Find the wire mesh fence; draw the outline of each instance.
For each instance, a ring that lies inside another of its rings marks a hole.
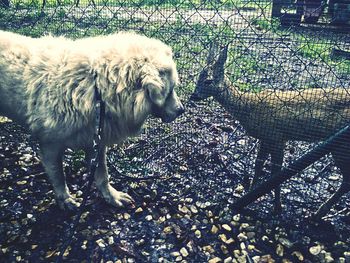
[[[236,0],[178,0],[174,1],[160,0],[101,1],[97,0],[65,1],[0,0],[0,29],[17,32],[28,36],[39,37],[48,33],[76,38],[110,33],[123,30],[132,30],[162,40],[173,48],[181,81],[179,89],[182,100],[187,101],[192,93],[200,87],[200,74],[204,72],[213,91],[204,91],[210,98],[200,102],[187,102],[187,112],[172,125],[165,125],[153,120],[148,121],[144,133],[134,140],[130,140],[120,147],[111,149],[110,160],[112,177],[120,173],[141,180],[146,176],[153,177],[164,195],[170,191],[173,199],[192,198],[204,206],[207,199],[216,204],[232,204],[248,190],[247,183],[260,168],[258,181],[264,181],[273,172],[285,166],[315,147],[319,143],[350,122],[350,2],[345,0],[324,1]],[[340,186],[344,179],[349,185],[349,141],[344,141],[337,152],[336,165],[331,155],[325,156],[310,167],[281,185],[282,218],[297,221],[313,214]],[[345,193],[326,214],[326,218],[336,223],[350,233],[342,218],[349,216],[350,195]],[[265,218],[269,218],[275,198],[272,194],[259,199],[250,206]],[[222,72],[218,72],[220,52],[228,45],[228,52]],[[208,60],[212,43],[216,43],[218,53]],[[169,181],[173,180],[175,190],[169,190]],[[271,162],[264,162],[267,154],[271,154]]]

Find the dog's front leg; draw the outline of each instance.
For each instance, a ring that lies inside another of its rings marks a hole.
[[[55,199],[58,205],[62,209],[75,210],[79,203],[76,202],[70,194],[68,187],[66,183],[66,179],[64,174],[62,161],[63,157],[64,149],[59,145],[52,144],[48,144],[40,143],[41,153],[41,159],[44,166],[49,179],[53,187],[55,195]]]
[[[118,191],[111,186],[109,182],[109,177],[107,169],[106,158],[106,147],[103,147],[100,152],[98,161],[98,165],[97,169],[95,173],[95,180],[96,186],[102,194],[105,200],[110,204],[117,207],[121,207],[134,204],[134,200],[126,193]]]

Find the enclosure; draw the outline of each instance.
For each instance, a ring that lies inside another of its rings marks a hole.
[[[293,133],[301,134],[314,119],[303,119],[303,113],[317,109],[332,112],[320,102],[331,100],[330,94],[336,89],[343,95],[333,100],[336,113],[327,116],[327,127],[338,119],[345,126],[350,122],[350,1],[340,1],[204,0],[113,0],[109,1],[91,0],[0,0],[0,29],[37,37],[50,33],[75,38],[100,35],[125,30],[132,30],[150,37],[158,38],[172,47],[181,82],[177,89],[187,111],[172,124],[164,124],[154,118],[148,120],[141,135],[109,149],[108,162],[112,182],[121,190],[128,192],[136,200],[136,208],[118,210],[105,204],[95,191],[91,193],[71,243],[64,253],[64,260],[68,262],[305,262],[350,262],[350,193],[344,194],[320,221],[309,220],[318,209],[341,185],[343,176],[329,153],[281,184],[282,213],[273,214],[274,194],[272,189],[241,210],[235,207],[235,202],[249,191],[243,179],[253,178],[261,133],[283,129],[267,125],[270,117],[265,115],[248,116],[249,112],[262,112],[266,104],[280,112],[274,102],[282,101],[283,94],[289,94],[283,105],[295,100],[299,95],[299,104],[303,105],[303,92],[308,92],[311,101],[306,110],[299,115],[287,110],[283,124],[290,132],[284,152],[283,168],[310,151],[343,127],[338,127],[323,139],[306,135],[298,140],[293,139]],[[37,155],[37,146],[26,131],[11,120],[0,117],[0,257],[2,262],[51,262],[55,260],[76,215],[63,212],[55,205],[53,194]],[[211,97],[201,101],[193,101],[189,98],[200,85],[200,74],[219,65],[207,58],[214,45],[220,54],[228,46],[223,73],[238,95],[233,102],[228,99],[221,103]],[[64,163],[69,185],[75,196],[80,197],[88,179],[83,161],[85,153],[68,151]],[[274,166],[267,162],[262,164],[261,178],[256,187],[269,178]],[[344,149],[344,157],[350,141],[345,138],[336,147]],[[259,135],[248,133],[246,123],[253,123]],[[237,113],[236,104],[252,105],[247,110]],[[291,122],[300,117],[304,121],[295,123],[300,130],[293,129]],[[256,99],[243,101],[246,95]],[[272,113],[271,122],[276,121]]]

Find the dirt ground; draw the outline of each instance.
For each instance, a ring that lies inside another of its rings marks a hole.
[[[244,193],[241,182],[245,173],[252,174],[257,142],[245,134],[243,129],[224,111],[211,101],[187,106],[187,113],[173,124],[164,125],[153,119],[148,122],[142,135],[110,150],[108,156],[111,180],[118,190],[127,191],[136,201],[136,208],[118,210],[107,205],[93,188],[74,237],[64,255],[65,262],[269,262],[350,262],[349,195],[343,198],[321,223],[310,223],[307,218],[337,187],[341,178],[329,157],[325,157],[300,176],[289,181],[282,187],[284,212],[277,216],[271,214],[271,195],[260,198],[243,213],[230,209],[230,204]],[[69,234],[69,230],[75,215],[60,211],[55,203],[52,189],[48,182],[29,137],[23,129],[11,122],[2,122],[0,127],[0,262],[53,262],[62,244]],[[82,153],[67,151],[64,164],[69,187],[76,197],[81,197],[87,182]],[[313,146],[292,142],[286,150],[286,164]],[[266,165],[266,175],[270,168]]]

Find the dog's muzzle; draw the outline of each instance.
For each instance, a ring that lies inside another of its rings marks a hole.
[[[162,122],[167,123],[169,123],[173,121],[178,117],[184,113],[185,111],[185,109],[183,105],[181,105],[175,112],[175,114],[169,114],[161,117],[162,121]]]
[[[173,121],[178,117],[185,112],[185,109],[183,105],[181,103],[177,108],[170,111],[162,108],[160,108],[154,107],[153,113],[153,117],[154,116],[161,119],[163,123],[169,123]]]

